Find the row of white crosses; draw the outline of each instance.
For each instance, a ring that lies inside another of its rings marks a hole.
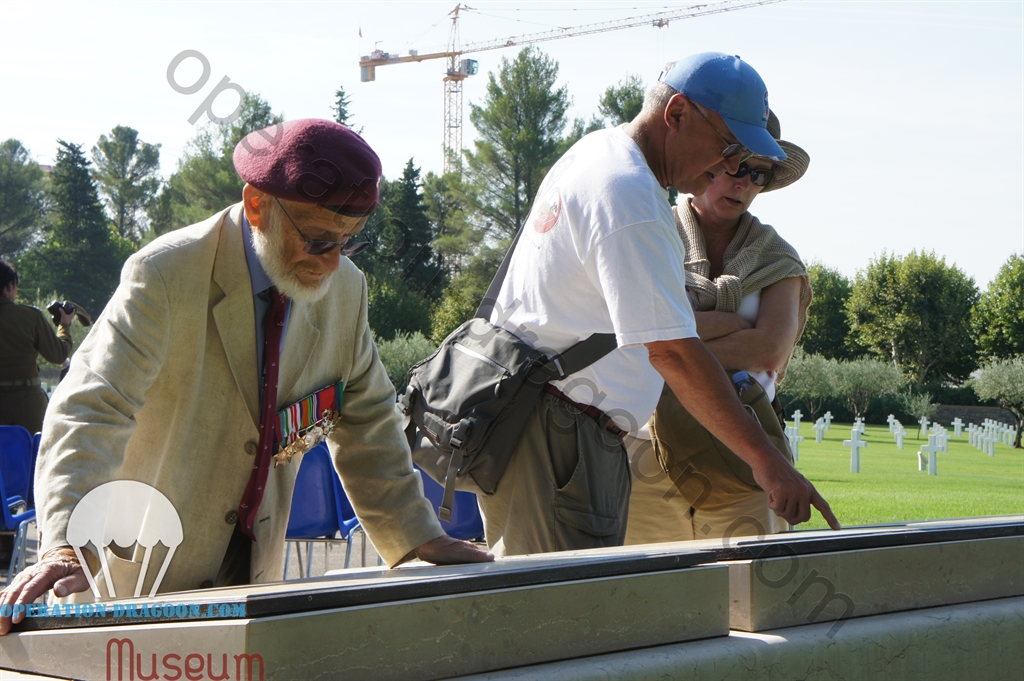
[[[904,438],[906,435],[906,430],[898,419],[896,419],[892,413],[887,418],[890,432],[893,436],[898,449],[903,450],[904,448]]]
[[[1000,442],[1007,444],[1012,444],[1012,438],[1015,433],[1014,428],[991,419],[985,419],[983,427],[976,426],[972,423],[968,427],[968,438],[971,445],[979,449],[991,457],[995,457],[995,443]]]
[[[816,443],[821,443],[823,440],[825,431],[830,430],[832,415],[830,411],[827,411],[823,416],[818,418],[812,428],[815,432],[815,439]]]
[[[948,453],[949,430],[937,423],[932,424],[926,416],[919,419],[920,436],[927,436],[929,443],[921,446],[918,455],[919,471],[928,470],[929,475],[937,475],[937,452]],[[983,428],[970,424],[967,429],[970,443],[994,457],[994,442],[999,441],[1010,444],[1015,433],[1014,427],[987,418]],[[851,431],[851,440],[843,440],[843,445],[851,449],[851,472],[860,473],[860,450],[869,445],[862,437],[866,430],[863,418],[857,417]],[[802,413],[798,410],[793,413],[794,425],[786,427],[785,431],[796,461],[798,457],[799,443],[805,439],[798,434]],[[890,431],[899,450],[904,450],[904,439],[907,433],[900,421],[891,413],[887,419]],[[830,410],[822,417],[817,419],[813,427],[816,444],[823,441],[825,431],[830,429],[832,416]],[[962,437],[964,423],[958,416],[952,423],[955,438]],[[933,426],[929,434],[928,425]]]

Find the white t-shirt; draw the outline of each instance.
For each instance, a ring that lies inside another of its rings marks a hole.
[[[576,402],[592,405],[610,415],[620,427],[635,434],[655,410],[664,381],[650,364],[645,343],[698,336],[694,317],[685,293],[684,251],[676,230],[666,190],[660,186],[636,143],[620,128],[596,131],[579,140],[551,169],[540,187],[490,319],[549,355],[562,351],[594,333],[615,333],[619,348],[580,372],[554,384]]]

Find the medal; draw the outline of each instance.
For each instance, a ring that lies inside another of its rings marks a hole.
[[[277,413],[278,424],[279,447],[274,457],[274,467],[286,465],[297,455],[303,454],[324,441],[333,431],[342,418],[340,410],[343,394],[343,381],[309,395]]]

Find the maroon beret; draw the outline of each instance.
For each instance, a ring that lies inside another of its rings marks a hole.
[[[354,216],[368,215],[378,205],[381,164],[377,155],[359,135],[347,127],[330,120],[316,119],[300,119],[277,124],[251,133],[240,141],[233,151],[233,166],[244,181],[256,188],[280,199],[320,205],[343,215]]]

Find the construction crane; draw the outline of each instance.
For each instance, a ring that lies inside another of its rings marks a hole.
[[[459,4],[450,12],[451,24],[446,51],[420,54],[415,50],[409,50],[407,55],[393,54],[376,49],[369,55],[360,57],[361,82],[375,82],[375,68],[381,66],[437,59],[448,59],[448,67],[443,79],[445,90],[444,130],[445,172],[461,169],[463,92],[462,81],[478,73],[479,65],[476,60],[462,58],[466,54],[649,25],[659,28],[667,27],[670,21],[692,18],[781,2],[783,0],[725,0],[721,2],[696,5],[681,10],[661,12],[616,20],[526,34],[507,38],[476,42],[460,46],[458,21],[460,12],[474,9],[465,5]]]

